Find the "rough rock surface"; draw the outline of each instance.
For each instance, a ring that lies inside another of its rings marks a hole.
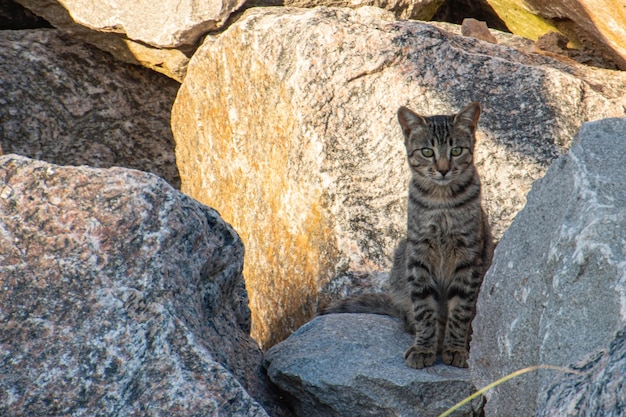
[[[433,17],[445,0],[248,0],[245,4],[246,8],[250,7],[265,6],[280,6],[304,8],[310,8],[322,6],[333,7],[340,7],[359,8],[365,6],[374,6],[392,12],[397,18],[402,19],[429,20]]]
[[[403,358],[403,352],[412,343],[412,336],[404,332],[400,321],[387,316],[364,314],[338,314],[318,317],[305,325],[287,339],[271,348],[266,354],[264,362],[271,380],[287,394],[297,416],[323,417],[408,416],[414,417],[438,415],[476,391],[469,379],[469,371],[439,363],[434,366],[421,370],[409,368]],[[478,399],[458,410],[456,416],[479,415],[482,408],[482,399]]]
[[[622,0],[559,0],[547,2],[543,0],[487,0],[499,16],[507,25],[511,32],[536,40],[541,36],[551,31],[557,31],[562,33],[576,46],[612,62],[622,70],[626,70],[626,2]]]
[[[52,29],[0,31],[0,145],[5,154],[14,153],[63,165],[89,165],[97,167],[124,166],[154,173],[164,178],[175,187],[181,187],[174,154],[174,143],[169,122],[171,108],[179,85],[174,81],[146,69],[117,62],[108,54]]]
[[[260,350],[249,336],[250,318],[242,275],[243,245],[234,230],[214,211],[181,194],[154,175],[118,168],[62,167],[13,155],[0,157],[0,337],[0,416],[87,415],[266,416],[265,410],[246,393],[270,399],[262,372]]]
[[[246,247],[245,273],[253,317],[253,335],[265,348],[285,338],[315,313],[319,289],[334,277],[346,274],[365,276],[388,270],[395,244],[405,231],[408,171],[402,137],[396,118],[397,108],[402,104],[425,114],[450,113],[477,99],[485,108],[479,127],[477,163],[483,178],[485,204],[498,237],[525,203],[525,196],[534,180],[542,176],[549,163],[566,150],[583,120],[625,115],[626,74],[566,65],[543,56],[534,55],[456,35],[419,22],[395,20],[392,15],[375,8],[364,7],[357,10],[324,8],[310,9],[251,9],[219,37],[209,37],[195,54],[173,107],[172,124],[183,191],[218,210],[239,231]]]
[[[120,0],[106,0],[102,1],[86,0],[15,0],[36,14],[43,17],[54,26],[106,50],[125,62],[139,63],[181,81],[183,77],[190,52],[196,47],[200,38],[208,32],[221,27],[232,13],[243,4],[243,0],[207,1],[194,0],[149,2],[131,2]]]
[[[485,278],[478,302],[470,354],[472,377],[477,386],[483,386],[515,370],[538,364],[562,366],[579,361],[586,355],[608,347],[617,331],[622,330],[626,324],[626,249],[624,233],[626,229],[626,189],[623,147],[626,118],[597,121],[583,125],[570,151],[551,166],[544,178],[536,182],[528,197],[528,202],[504,235],[497,248],[492,266]],[[548,389],[555,378],[554,371],[546,370],[518,378],[500,386],[488,394],[486,415],[533,415],[544,408]]]
[[[119,0],[16,0],[53,24],[71,16],[73,23],[98,31],[124,34],[129,39],[161,48],[173,48],[194,45],[205,34],[222,26],[233,11],[243,4],[243,0],[210,1],[192,0],[162,1],[158,2],[131,2]]]
[[[564,417],[587,416],[620,417],[626,415],[626,384],[624,377],[626,370],[626,333],[620,331],[607,350],[597,352],[572,367],[583,374],[581,375],[568,374],[560,377],[553,378],[553,382],[547,392],[548,400],[544,407],[538,411],[537,417],[560,416]]]

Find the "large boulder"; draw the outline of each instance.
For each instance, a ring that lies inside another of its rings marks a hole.
[[[7,416],[81,415],[266,416],[266,412],[248,393],[272,406],[270,391],[261,369],[261,352],[249,336],[250,318],[242,272],[244,247],[234,230],[214,211],[181,194],[154,175],[118,168],[63,167],[12,155],[0,157],[0,368],[0,415]]]
[[[412,336],[404,332],[402,323],[398,320],[387,316],[364,314],[337,314],[318,317],[305,325],[287,339],[269,349],[265,356],[264,362],[271,380],[283,391],[298,417],[437,416],[476,391],[470,380],[469,371],[440,363],[422,370],[410,369],[404,361],[403,352],[412,342]],[[457,410],[455,416],[476,416],[481,414],[483,400],[479,398]]]
[[[566,150],[583,120],[625,115],[626,76],[620,73],[570,66],[544,57],[452,34],[420,22],[396,21],[391,14],[376,8],[365,7],[357,10],[324,8],[309,9],[250,9],[222,35],[208,38],[193,58],[172,110],[172,124],[183,192],[219,210],[240,232],[247,248],[246,277],[251,299],[254,337],[266,348],[292,333],[315,312],[319,289],[335,277],[348,274],[373,275],[389,269],[394,246],[405,232],[408,170],[396,112],[401,104],[426,114],[455,112],[473,99],[481,102],[484,109],[478,136],[477,163],[483,179],[485,203],[498,238],[525,202],[525,196],[535,179],[542,177],[549,163]]]
[[[174,154],[174,142],[169,124],[170,112],[179,84],[161,75],[137,66],[119,63],[108,54],[52,29],[0,31],[0,147],[4,153],[14,153],[62,165],[88,165],[98,167],[121,166],[151,172],[164,178],[175,187],[181,187]]]
[[[209,1],[189,0],[150,2],[131,2],[120,0],[15,0],[36,14],[43,17],[55,27],[81,38],[111,53],[125,62],[138,63],[165,74],[179,81],[183,79],[189,54],[195,49],[200,38],[210,31],[222,27],[230,15],[243,4],[245,0],[213,0]]]
[[[253,317],[253,336],[266,348],[286,337],[315,314],[321,288],[337,277],[352,275],[367,279],[389,269],[393,250],[406,228],[406,194],[409,175],[396,110],[403,104],[423,114],[452,113],[473,100],[481,101],[484,110],[479,127],[476,159],[483,181],[485,205],[498,238],[525,203],[525,196],[534,181],[544,175],[547,165],[570,147],[570,141],[584,120],[625,115],[626,74],[602,70],[595,70],[452,34],[421,22],[395,20],[394,16],[377,8],[364,7],[357,10],[324,8],[309,9],[250,9],[220,36],[208,37],[194,55],[172,110],[172,127],[176,144],[176,154],[184,192],[215,208],[239,231],[248,251],[245,272]]]
[[[518,215],[498,245],[492,266],[485,278],[478,300],[470,358],[472,377],[477,386],[483,386],[515,370],[538,364],[565,366],[583,359],[588,354],[607,348],[617,333],[626,326],[626,248],[625,244],[626,216],[626,189],[623,147],[626,119],[608,119],[583,125],[569,153],[554,163],[543,179],[537,181],[529,194],[526,207]],[[499,386],[489,394],[486,409],[487,415],[534,415],[545,407],[548,389],[558,375],[551,369],[521,377]]]
[[[594,55],[600,56],[622,70],[626,70],[626,2],[622,0],[554,0],[550,1],[540,0],[486,0],[513,33],[536,40],[540,37],[552,31],[559,32],[568,38],[572,47],[582,48]]]

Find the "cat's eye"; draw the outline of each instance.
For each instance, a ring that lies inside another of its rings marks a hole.
[[[432,149],[428,148],[422,148],[421,151],[422,155],[427,158],[430,158],[434,156],[434,152]]]
[[[462,151],[462,148],[460,147],[453,147],[450,152],[452,156],[456,156],[454,157],[461,155]]]

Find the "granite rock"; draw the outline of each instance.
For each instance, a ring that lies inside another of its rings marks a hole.
[[[330,7],[338,7],[359,8],[365,6],[370,6],[377,7],[392,12],[397,19],[431,20],[445,0],[247,0],[244,8],[264,6],[279,6],[303,8],[311,8],[323,6]]]
[[[505,233],[496,250],[492,266],[486,276],[479,296],[470,353],[470,366],[474,383],[483,386],[518,369],[539,364],[563,366],[580,361],[587,355],[608,348],[616,333],[626,326],[626,191],[624,157],[622,150],[626,120],[614,118],[583,124],[569,153],[553,163],[544,178],[536,182],[528,196],[528,203]],[[559,374],[551,370],[542,370],[502,384],[488,394],[486,415],[533,415],[545,408],[548,389]]]
[[[186,0],[180,1],[142,2],[131,2],[115,0],[96,1],[88,0],[15,0],[34,13],[44,18],[55,27],[111,53],[122,61],[146,66],[179,81],[183,79],[188,59],[204,34],[223,26],[231,14],[243,4],[243,0],[211,1]]]
[[[193,57],[172,111],[172,125],[183,192],[217,209],[238,230],[247,248],[245,274],[251,302],[254,337],[265,349],[289,335],[313,315],[320,300],[318,292],[332,280],[348,275],[366,278],[389,270],[393,249],[405,231],[408,171],[402,137],[396,118],[397,107],[404,105],[424,114],[453,113],[471,101],[481,101],[484,110],[479,126],[476,161],[483,180],[484,202],[498,239],[525,203],[525,196],[535,180],[543,176],[549,164],[567,150],[582,121],[625,115],[626,75],[618,72],[596,70],[457,35],[417,21],[397,21],[391,13],[367,6],[356,10],[320,7],[315,9],[266,8],[251,9],[219,36],[209,36]]]
[[[552,383],[547,392],[548,399],[544,407],[537,412],[538,417],[560,416],[564,417],[585,416],[619,417],[626,415],[626,385],[624,379],[626,372],[626,334],[622,330],[616,336],[608,348],[597,352],[577,363],[572,366],[579,374],[567,374],[553,378]]]
[[[265,355],[264,362],[271,380],[285,393],[298,417],[327,417],[404,416],[408,417],[437,416],[476,391],[469,379],[469,370],[449,366],[439,362],[435,366],[419,370],[408,367],[403,358],[403,352],[412,342],[412,336],[404,332],[402,323],[398,320],[387,316],[364,314],[336,314],[318,317],[306,324],[284,341],[272,347]],[[483,406],[480,398],[458,410],[454,416],[479,416]]]
[[[41,16],[57,27],[71,31],[77,25],[103,32],[123,34],[129,39],[160,48],[174,48],[193,45],[208,32],[219,28],[224,25],[231,13],[243,4],[243,0],[212,1],[189,0],[150,2],[129,2],[121,0],[17,0],[17,2]]]
[[[235,231],[216,212],[183,195],[152,174],[119,168],[62,167],[13,155],[0,156],[0,350],[0,416],[97,415],[142,416],[267,416],[266,412],[248,393],[272,405],[268,385],[261,367],[261,352],[249,336],[250,317],[242,274],[243,246]]]
[[[62,165],[88,165],[96,167],[122,166],[155,173],[176,187],[180,187],[180,180],[174,154],[174,142],[169,124],[170,112],[179,84],[161,75],[137,66],[119,63],[108,54],[52,29],[0,31],[0,145],[5,154],[14,153]]]

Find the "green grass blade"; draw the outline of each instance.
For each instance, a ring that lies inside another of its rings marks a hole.
[[[469,396],[452,407],[438,417],[448,417],[456,410],[493,388],[509,380],[532,371],[540,369],[545,369],[556,370],[562,372],[581,375],[581,372],[580,372],[567,368],[549,365],[537,365],[521,369],[511,373],[484,387],[473,394]]]

